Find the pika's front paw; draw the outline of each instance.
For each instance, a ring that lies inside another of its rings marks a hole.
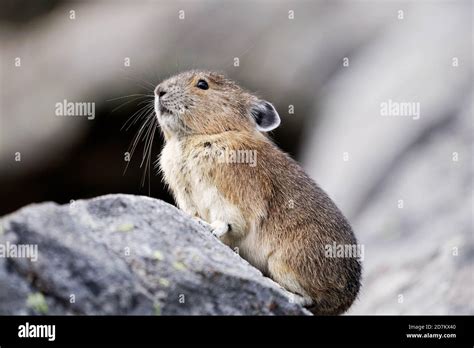
[[[220,238],[228,232],[230,231],[230,224],[223,222],[225,221],[218,220],[213,222],[210,225],[212,234],[218,238]]]
[[[218,238],[222,237],[223,235],[231,230],[230,226],[231,225],[224,222],[225,221],[217,220],[215,221],[210,224],[204,220],[196,216],[192,218],[199,223],[202,226],[207,229],[210,229],[212,234]]]

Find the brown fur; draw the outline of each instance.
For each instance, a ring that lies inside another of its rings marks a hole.
[[[325,256],[324,245],[341,244],[355,244],[356,240],[349,224],[333,202],[304,172],[298,164],[274,145],[268,137],[258,131],[250,110],[258,99],[221,75],[202,71],[192,71],[175,76],[159,85],[156,92],[166,91],[170,98],[161,100],[171,114],[158,116],[166,141],[160,164],[166,181],[182,209],[211,223],[215,218],[228,220],[231,230],[221,237],[222,241],[232,247],[239,247],[241,256],[289,290],[313,301],[313,312],[320,315],[344,313],[356,298],[360,284],[361,267],[357,257],[329,258]],[[256,150],[257,156],[256,167],[244,163],[219,163],[219,151]],[[208,80],[209,90],[202,90],[195,86],[200,78]]]

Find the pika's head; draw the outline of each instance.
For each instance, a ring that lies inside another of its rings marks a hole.
[[[193,70],[181,73],[162,82],[155,88],[155,112],[166,138],[174,135],[181,136],[203,134],[216,134],[228,131],[259,131],[266,132],[275,129],[280,123],[280,117],[272,104],[255,96],[241,88],[234,82],[225,78],[222,74],[211,72]]]

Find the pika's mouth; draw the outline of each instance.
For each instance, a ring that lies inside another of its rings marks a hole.
[[[155,112],[157,116],[164,115],[172,115],[173,113],[173,112],[163,105],[160,101],[159,97],[155,97],[155,102],[154,104]]]
[[[160,103],[159,104],[159,109],[161,114],[172,114],[171,110],[168,109]]]

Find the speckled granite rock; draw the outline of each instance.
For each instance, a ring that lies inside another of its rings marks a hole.
[[[1,219],[0,245],[38,245],[37,259],[8,257],[0,258],[0,314],[134,314],[193,315],[198,314],[259,315],[284,314],[295,315],[310,314],[306,310],[288,300],[284,290],[267,278],[219,241],[205,228],[174,207],[164,202],[146,197],[126,195],[109,195],[87,200],[83,200],[62,206],[52,203],[30,205]]]

